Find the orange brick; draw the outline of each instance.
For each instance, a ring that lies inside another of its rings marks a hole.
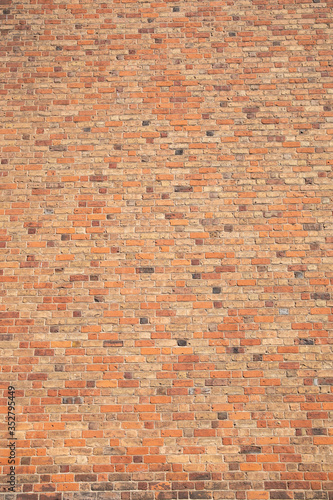
[[[1,7],[0,164],[0,247],[2,254],[0,277],[1,412],[8,425],[8,408],[15,414],[17,499],[48,500],[111,497],[123,500],[226,497],[230,500],[268,500],[279,497],[328,496],[333,475],[328,466],[333,435],[330,418],[333,410],[331,341],[333,318],[331,213],[332,209],[332,30],[330,2],[310,1],[164,2],[134,1],[62,3],[43,0],[29,2],[29,8],[4,0]],[[2,438],[1,462],[5,476],[10,470],[9,434]],[[15,386],[15,399],[9,397],[8,386]]]

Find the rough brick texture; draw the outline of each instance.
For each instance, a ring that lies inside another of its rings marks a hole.
[[[332,359],[332,136],[333,132],[332,3],[319,0],[182,0],[178,1],[84,0],[69,5],[58,0],[0,0],[0,47],[1,253],[3,262],[0,273],[1,295],[1,496],[6,500],[118,500],[225,499],[236,500],[333,500],[332,444],[333,382]],[[16,465],[17,494],[6,492],[9,454],[6,415],[7,385],[16,387],[17,460]]]

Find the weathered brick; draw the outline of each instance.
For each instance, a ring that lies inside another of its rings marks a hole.
[[[331,3],[320,0],[161,2],[127,0],[100,3],[89,0],[71,4],[47,1],[19,3],[3,0],[0,12],[0,167],[0,247],[3,256],[0,271],[0,313],[2,426],[7,425],[8,385],[15,386],[18,500],[156,500],[208,498],[235,500],[330,500],[332,487],[330,471],[332,389],[332,238],[332,44]],[[8,441],[2,441],[3,473],[7,474]],[[3,500],[15,500],[2,483]]]

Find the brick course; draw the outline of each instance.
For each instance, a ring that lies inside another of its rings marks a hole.
[[[118,0],[102,3],[90,0],[69,4],[51,0],[13,2],[1,0],[0,37],[1,269],[0,273],[1,407],[1,497],[5,500],[121,500],[222,499],[237,500],[308,499],[333,500],[332,287],[332,133],[332,1],[313,0],[184,0],[178,1]],[[16,387],[17,495],[7,491],[8,459],[6,409],[8,384]]]

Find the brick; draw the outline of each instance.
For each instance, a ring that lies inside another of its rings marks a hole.
[[[332,298],[332,161],[331,50],[332,30],[330,4],[318,0],[234,2],[136,2],[132,0],[98,3],[29,2],[29,8],[4,0],[1,9],[0,163],[1,219],[0,318],[2,411],[5,416],[9,384],[15,386],[17,437],[17,498],[39,500],[84,500],[255,499],[331,500],[330,450],[332,443],[330,420],[333,405],[331,364]],[[9,449],[4,439],[1,452],[6,462]],[[10,492],[2,491],[7,500],[15,500]]]
[[[261,453],[261,447],[257,446],[242,446],[240,452],[240,453],[245,454],[252,454]]]

